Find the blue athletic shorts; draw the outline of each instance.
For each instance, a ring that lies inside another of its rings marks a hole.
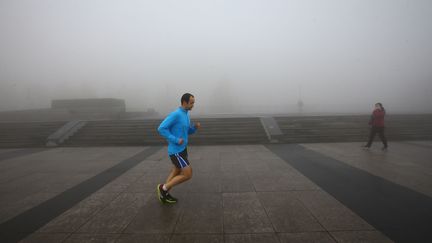
[[[186,149],[182,151],[182,152],[170,155],[170,158],[172,162],[177,168],[181,169],[186,167],[189,166],[188,156],[187,151],[187,149]]]

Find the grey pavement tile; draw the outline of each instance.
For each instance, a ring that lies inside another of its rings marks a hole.
[[[133,183],[142,177],[143,177],[144,173],[133,171],[134,167],[133,166],[130,170],[125,173],[115,179],[113,182],[123,183],[127,183],[131,184]]]
[[[71,235],[62,243],[115,243],[116,241],[120,236],[120,234],[96,234],[80,233],[76,233]]]
[[[316,185],[306,178],[301,176],[293,176],[289,173],[279,173],[270,172],[266,173],[262,173],[261,175],[250,176],[250,179],[253,183],[254,187],[256,191],[268,192],[287,191],[295,191],[314,190],[318,190],[318,187]]]
[[[220,159],[220,155],[222,150],[215,147],[195,147],[195,150],[191,149],[193,147],[189,147],[188,150],[188,158],[193,161],[195,158],[195,160],[204,161],[219,161]]]
[[[31,173],[24,175],[26,176],[19,177],[13,180],[6,183],[3,183],[0,187],[0,192],[4,194],[12,194],[18,191],[18,192],[22,190],[33,191],[38,192],[44,189],[44,187],[45,187],[51,183],[55,183],[57,181],[52,177],[51,177],[49,173],[42,173],[36,172],[38,173]]]
[[[245,173],[247,174],[245,167],[243,164],[244,163],[232,162],[222,162],[221,165],[221,173],[234,173],[236,172],[241,173]]]
[[[107,208],[108,210],[126,207],[131,206],[139,208],[146,204],[150,199],[153,195],[148,193],[132,193],[126,192],[120,194],[113,200],[109,204]]]
[[[222,243],[224,242],[224,238],[223,234],[173,234],[170,241],[172,243]]]
[[[0,194],[3,196],[0,199],[0,204],[1,208],[5,208],[12,205],[16,203],[27,201],[33,201],[32,196],[38,194],[42,193],[51,194],[56,194],[54,193],[50,193],[42,192],[40,189],[36,190],[33,188],[19,188],[12,192],[1,192],[0,190]],[[23,203],[28,205],[28,202]]]
[[[262,147],[266,150],[264,151],[256,151],[255,153],[256,157],[262,160],[263,161],[265,161],[278,160],[283,162],[284,161],[280,160],[281,159],[266,147],[264,146]]]
[[[134,155],[143,150],[145,148],[131,147],[81,147],[73,148],[61,147],[59,148],[51,149],[41,153],[34,154],[29,158],[26,159],[34,165],[34,161],[41,161],[52,165],[63,166],[69,169],[80,169],[81,166],[88,165],[91,167],[97,166],[100,168],[108,168],[113,165],[124,159]]]
[[[322,225],[329,231],[348,230],[370,230],[375,229],[361,218],[330,195],[323,191],[303,191],[301,192],[293,192],[298,198],[320,223]]]
[[[104,210],[100,212],[83,226],[79,228],[77,232],[84,233],[120,233],[133,219],[138,211],[137,208],[131,207],[127,207],[123,208],[108,210]]]
[[[106,193],[96,192],[94,193],[77,204],[77,206],[86,207],[92,207],[90,208],[97,207],[95,208],[103,207],[107,205],[113,201],[113,200],[119,196],[119,193]]]
[[[160,234],[173,233],[176,224],[181,213],[182,201],[180,201],[173,205],[160,203],[155,194],[147,203],[147,204],[140,208],[136,216],[125,229],[122,233],[145,233]]]
[[[13,218],[21,213],[23,211],[19,210],[15,209],[16,210],[2,210],[0,213],[0,223],[3,223]]]
[[[239,243],[237,242],[246,243],[279,243],[278,236],[274,233],[265,233],[263,234],[226,234],[224,235],[225,241],[225,243]]]
[[[20,148],[13,148],[11,149],[4,148],[0,149],[0,154],[3,153],[8,153],[8,152],[20,150]]]
[[[194,193],[190,192],[185,195],[185,197],[182,201],[182,208],[202,208],[217,209],[222,208],[222,194],[220,193],[214,193],[210,192],[204,193],[198,192],[200,193]]]
[[[393,241],[380,232],[375,230],[370,230],[372,231],[338,231],[330,232],[330,234],[338,241],[336,242],[345,243],[389,243],[393,242]]]
[[[67,233],[34,233],[32,234],[20,241],[20,243],[56,243],[61,242],[69,236],[69,234]]]
[[[66,242],[248,242],[334,242],[333,237],[341,242],[391,242],[390,240],[335,199],[321,190],[308,179],[281,160],[262,145],[238,145],[234,146],[201,146],[191,147],[189,152],[194,174],[193,179],[174,188],[171,192],[180,199],[176,205],[163,205],[156,199],[155,186],[164,181],[172,166],[165,149],[160,150],[103,188],[64,213],[27,238],[28,242],[58,242],[67,237]],[[111,150],[107,148],[62,148],[29,156],[30,161],[16,160],[16,164],[7,162],[4,168],[15,174],[15,179],[0,187],[1,191],[11,196],[0,200],[0,220],[4,217],[3,210],[11,202],[28,197],[37,201],[35,194],[44,190],[59,192],[116,164],[123,159],[144,149],[136,147],[127,149],[119,148]],[[369,159],[376,162],[383,159],[386,164],[393,156],[371,153]],[[371,165],[372,169],[388,176],[385,165]],[[404,161],[398,160],[399,166],[408,166]],[[404,176],[412,176],[411,172],[399,172]],[[52,158],[46,159],[47,153],[51,154]],[[418,187],[429,187],[427,183]],[[66,157],[64,161],[58,162],[62,157]],[[332,234],[325,232],[321,225]],[[28,202],[20,205],[32,205]],[[22,169],[23,165],[30,165]]]
[[[90,178],[92,176],[84,175],[83,175],[81,180],[73,181],[61,181],[61,179],[59,179],[59,182],[51,183],[47,185],[44,186],[43,191],[53,193],[57,193],[59,194],[69,189]]]
[[[208,156],[210,155],[203,155],[203,158],[197,159],[195,160],[193,159],[189,156],[188,158],[190,165],[195,171],[206,172],[206,170],[210,170],[211,169],[216,170],[220,170],[220,163],[219,158],[212,158]],[[171,160],[170,163],[172,163]]]
[[[18,215],[23,212],[36,206],[43,202],[52,198],[57,195],[55,193],[39,192],[37,193],[33,193],[21,200],[13,202],[9,201],[10,199],[5,203],[1,205],[0,214],[0,222],[4,222]]]
[[[391,144],[388,151],[386,152],[390,152],[390,154],[400,158],[404,161],[408,160],[407,162],[412,165],[416,165],[425,168],[432,169],[432,165],[430,163],[430,159],[429,159],[432,155],[432,149],[431,142],[423,142],[417,141],[419,142],[395,142]]]
[[[144,175],[137,180],[127,188],[128,193],[129,192],[136,192],[153,193],[155,192],[157,184],[164,183],[169,173],[169,170],[167,170],[165,175],[164,173],[163,175],[159,173],[157,174],[148,174]]]
[[[180,217],[176,225],[175,229],[175,233],[223,233],[223,218],[222,197],[220,193],[188,193],[183,203],[182,212]]]
[[[195,161],[202,160],[205,155],[205,154],[200,153],[196,151],[190,150],[192,151],[188,151],[188,159],[192,160],[190,161]]]
[[[252,182],[258,178],[262,178],[271,177],[277,175],[281,175],[279,174],[275,174],[275,172],[269,169],[265,169],[267,170],[257,171],[250,171],[246,170],[246,172]]]
[[[9,168],[3,167],[1,171],[10,175],[16,175],[12,180],[8,180],[8,184],[2,183],[0,190],[9,197],[17,191],[28,191],[29,193],[52,188],[55,192],[59,192],[69,187],[73,184],[76,184],[118,163],[122,160],[142,150],[141,148],[118,147],[120,148],[61,148],[51,149],[41,153],[34,154],[25,158],[21,157],[16,161],[10,164]],[[5,183],[3,175],[0,180]]]
[[[146,174],[143,176],[149,176],[158,175],[163,177],[164,178],[163,181],[164,181],[170,172],[173,167],[172,163],[171,161],[167,162],[169,161],[165,162],[161,162],[161,163],[165,163],[168,165],[153,167],[146,169]]]
[[[222,192],[251,192],[255,191],[255,189],[247,174],[243,173],[222,173],[221,178],[221,188]]]
[[[109,183],[97,191],[100,193],[107,193],[124,192],[128,190],[131,187],[135,186],[137,181],[141,179],[144,175],[135,173],[125,173],[119,177]]]
[[[202,160],[196,161],[198,160],[192,161],[194,160],[189,159],[190,164],[195,172],[202,173],[217,172],[221,171],[221,165],[218,159],[208,159]]]
[[[168,156],[167,149],[167,148],[165,145],[164,147],[155,153],[146,158],[146,160],[157,161],[159,161],[167,157],[165,156]]]
[[[432,174],[432,165],[429,158],[432,156],[432,150],[429,148],[411,146],[405,143],[394,142],[386,152],[370,150],[366,151],[359,149],[360,144],[354,143],[318,144],[307,144],[301,145],[307,148],[343,162],[354,167],[368,172],[372,174],[386,179],[390,181],[427,195],[432,197],[432,182],[430,178]]]
[[[123,234],[118,238],[117,238],[115,242],[118,243],[169,243],[170,237],[171,239],[171,234]]]
[[[49,149],[44,151],[33,153],[27,153],[25,150],[27,149],[19,149],[20,151],[9,152],[9,155],[3,154],[1,157],[4,159],[0,160],[0,168],[2,169],[17,168],[17,166],[31,166],[36,161],[42,161],[44,160],[40,158],[47,157],[49,158],[49,156],[52,150]],[[17,155],[19,156],[14,156]]]
[[[223,193],[223,198],[224,232],[227,233],[259,233],[274,232],[273,228],[269,219],[255,192],[248,192],[246,193]]]
[[[186,182],[188,186],[188,191],[191,192],[221,192],[221,178],[219,173],[199,173],[195,172],[191,180]]]
[[[302,233],[282,233],[278,234],[279,239],[281,243],[336,243],[336,241],[330,236],[328,232],[304,232]]]
[[[253,153],[262,152],[268,152],[267,148],[265,146],[261,145],[234,145],[234,148],[236,152],[247,153],[248,153],[255,152]]]
[[[306,177],[300,174],[295,174],[290,176],[290,180],[292,187],[294,190],[299,191],[320,190],[320,187],[319,187],[314,183]]]
[[[45,154],[49,152],[49,149],[37,148],[21,148],[23,149],[18,149],[14,151],[5,152],[0,154],[0,169],[4,170],[7,169],[16,168],[19,166],[31,166],[31,162],[30,164],[29,161],[34,160],[40,154]]]
[[[267,212],[268,216],[272,223],[274,227],[276,232],[297,232],[320,231],[325,231],[322,227],[309,211],[305,208],[301,202],[297,200],[296,196],[292,193],[286,192],[268,192],[264,193],[257,193],[258,197],[265,208]]]
[[[99,190],[98,191],[98,192],[103,193],[116,193],[125,192],[131,185],[130,183],[120,182],[116,182],[114,181],[109,183]]]
[[[271,169],[268,164],[264,161],[255,158],[253,159],[242,159],[241,162],[244,166],[246,171],[249,173],[254,173],[254,172],[258,173],[263,171],[270,172],[271,172]]]
[[[238,153],[234,151],[232,151],[224,150],[221,154],[220,152],[220,157],[219,157],[221,162],[231,162],[238,161]]]
[[[95,215],[113,201],[117,197],[119,196],[119,193],[95,193],[83,200],[62,214],[51,221],[40,229],[37,231],[42,232],[74,232],[81,226],[85,223],[90,220],[91,217]]]
[[[73,208],[69,210],[52,220],[47,224],[38,230],[38,232],[52,233],[53,232],[68,232],[72,233],[76,231],[80,227],[88,221],[91,217],[97,213],[100,209],[85,207],[76,207],[78,208]]]
[[[188,195],[191,193],[196,193],[194,192],[189,192],[189,186],[188,182],[185,182],[170,189],[169,193],[174,197],[178,199],[177,203],[175,204],[179,207],[184,205],[188,198]],[[154,192],[154,196],[156,199],[156,201],[158,201],[158,197],[157,192]],[[203,192],[201,193],[206,193],[204,192]]]
[[[119,193],[94,193],[87,198],[83,200],[59,216],[52,220],[37,231],[41,232],[74,232],[85,223],[93,216],[112,202],[115,198],[119,196]]]
[[[286,162],[280,159],[270,159],[268,160],[262,160],[265,161],[268,165],[269,169],[273,171],[273,172],[280,173],[280,172],[293,174],[297,173],[297,174],[299,173]]]
[[[161,160],[151,160],[150,157],[152,156],[150,156],[148,157],[140,163],[133,167],[132,171],[139,172],[147,171],[150,168],[161,166],[160,165],[162,162],[161,163],[162,157]]]
[[[124,193],[110,203],[107,207],[100,211],[93,217],[84,225],[78,229],[78,232],[83,233],[119,233],[132,221],[139,211],[142,206],[148,201],[151,195],[147,194],[137,193]]]
[[[246,176],[244,177],[249,177],[249,175],[245,169],[243,168],[239,169],[233,170],[223,170],[217,173],[218,176],[223,177],[241,177]]]
[[[12,170],[10,169],[5,169],[0,166],[0,191],[2,192],[7,191],[8,187],[3,186],[7,184],[19,179],[27,176],[28,175],[33,173],[33,172],[26,168],[24,168],[21,166],[18,168]]]
[[[257,158],[256,151],[251,150],[249,151],[236,151],[238,159],[242,160],[243,161],[247,161],[251,163],[256,163],[262,160],[258,157]]]
[[[190,190],[190,186],[189,186],[191,181],[187,181],[185,182],[180,184],[170,189],[170,194],[172,194],[172,195],[180,200],[182,200]],[[154,188],[153,193],[156,193],[156,191]],[[154,186],[155,188],[157,187],[155,186]]]
[[[408,144],[417,145],[424,146],[426,148],[432,148],[432,141],[407,141],[405,142],[404,143],[404,144]]]

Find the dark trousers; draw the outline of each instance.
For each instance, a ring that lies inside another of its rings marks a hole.
[[[384,145],[384,147],[387,147],[387,140],[384,134],[384,127],[373,127],[375,126],[371,127],[370,132],[369,138],[368,142],[366,146],[369,147],[371,146],[373,141],[376,134],[377,132],[379,136]]]

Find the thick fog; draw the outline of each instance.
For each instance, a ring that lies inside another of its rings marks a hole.
[[[329,112],[344,113],[369,112],[375,102],[382,102],[390,113],[432,112],[432,0],[331,0],[327,1],[315,0],[299,1],[277,0],[174,1],[114,0],[0,0],[0,111],[49,108],[51,99],[93,98],[114,98],[125,99],[128,111],[144,111],[152,107],[163,114],[179,105],[180,96],[186,91],[196,96],[195,112],[206,114],[233,113],[296,113],[301,98],[304,113]]]

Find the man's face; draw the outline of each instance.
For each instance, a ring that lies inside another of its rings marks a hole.
[[[192,110],[193,107],[195,102],[195,98],[194,97],[190,97],[189,101],[188,103],[184,102],[185,105],[184,106],[186,110]]]

